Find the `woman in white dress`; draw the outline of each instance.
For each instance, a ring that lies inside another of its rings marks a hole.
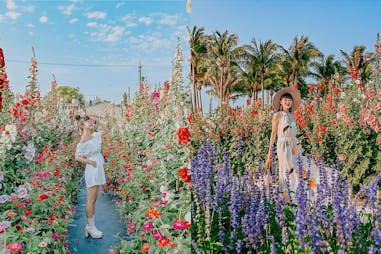
[[[307,166],[307,158],[302,156],[302,149],[299,141],[296,137],[296,124],[293,112],[299,107],[301,100],[300,92],[296,89],[291,87],[281,89],[274,97],[273,106],[276,112],[274,113],[272,121],[272,128],[268,153],[265,168],[269,168],[271,164],[272,154],[272,147],[277,135],[277,145],[276,149],[279,163],[279,180],[282,191],[286,189],[287,171],[289,175],[290,190],[296,191],[299,177],[297,158],[300,157],[304,166]],[[310,179],[310,186],[316,190],[316,184],[318,184],[320,180],[318,167],[313,162],[309,168],[310,174],[309,181]],[[306,174],[304,178],[308,178]]]
[[[98,121],[92,119],[87,116],[83,117],[76,116],[76,118],[79,122],[79,126],[81,134],[80,142],[77,146],[75,154],[75,160],[86,164],[85,173],[85,178],[87,191],[86,215],[88,223],[85,229],[85,233],[86,237],[90,236],[94,238],[101,238],[104,234],[97,229],[94,222],[95,206],[99,190],[99,186],[106,183],[104,169],[104,158],[101,152],[102,136],[105,130],[104,125]],[[101,125],[102,131],[95,131],[97,124]]]

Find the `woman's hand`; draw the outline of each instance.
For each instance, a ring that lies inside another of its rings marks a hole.
[[[270,169],[272,162],[272,154],[270,151],[267,156],[266,162],[265,163],[264,168],[266,172]]]
[[[90,160],[89,159],[89,163],[87,164],[89,164],[95,168],[97,165],[96,161]]]

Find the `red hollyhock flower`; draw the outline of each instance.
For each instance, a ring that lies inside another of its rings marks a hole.
[[[320,84],[317,85],[317,90],[319,91],[323,91],[324,90],[324,86]]]
[[[309,91],[308,89],[309,93],[310,95],[314,90],[314,86],[315,88],[314,84],[310,83],[312,84],[309,84]]]
[[[321,125],[319,125],[318,128],[318,130],[324,133],[326,133],[327,129],[325,126]]]
[[[0,68],[4,68],[5,66],[5,62],[2,48],[0,48]]]
[[[192,125],[193,121],[193,115],[191,112],[187,119],[189,124]]]
[[[185,128],[180,128],[177,130],[178,140],[178,144],[187,144],[185,143],[189,142],[189,138],[190,134],[189,130],[186,126]]]
[[[318,135],[317,134],[316,139],[319,143],[320,142],[322,141],[322,137]]]

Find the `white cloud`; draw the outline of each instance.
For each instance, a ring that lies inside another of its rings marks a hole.
[[[30,28],[34,28],[35,26],[31,23],[27,24],[26,26]]]
[[[41,16],[39,19],[39,20],[41,23],[45,23],[48,22],[48,17],[44,16]]]
[[[90,27],[96,27],[97,25],[97,23],[95,22],[91,22],[87,23],[87,26]]]
[[[130,37],[130,42],[135,46],[140,49],[151,51],[161,48],[169,48],[173,47],[173,42],[167,38],[160,38],[157,33],[157,35],[140,35],[136,37]]]
[[[108,34],[105,40],[106,41],[111,42],[115,42],[119,40],[123,36],[124,32],[124,28],[119,26],[115,26],[117,27],[112,28],[112,30],[110,34]]]
[[[161,19],[160,19],[158,23],[160,24],[169,25],[176,25],[178,17],[177,15],[171,15],[163,14]]]
[[[1,14],[0,15],[0,22],[4,20],[5,20],[5,16]]]
[[[107,15],[107,13],[98,11],[94,11],[96,12],[90,12],[86,13],[86,16],[90,19],[105,19]]]
[[[122,22],[124,22],[126,27],[136,27],[137,25],[136,21],[135,23],[136,17],[136,15],[132,14],[128,14],[124,16],[121,19]]]
[[[99,30],[95,32],[86,32],[86,34],[90,35],[92,41],[115,42],[118,41],[122,38],[123,35],[127,34],[129,34],[125,32],[125,28],[120,26],[112,26],[105,24],[96,24],[96,28]],[[91,22],[94,23],[96,22]]]
[[[16,12],[12,11],[8,12],[5,14],[5,15],[12,19],[12,20],[16,20],[17,18],[21,16],[21,13]]]
[[[77,22],[80,20],[78,18],[74,18],[70,20],[69,23],[72,24]]]
[[[16,5],[14,1],[12,0],[6,0],[6,8],[9,10],[15,10],[17,6]]]
[[[153,19],[149,17],[142,17],[138,19],[138,21],[147,25],[149,25],[153,23]]]
[[[31,32],[28,32],[29,37],[30,36],[33,36],[34,34],[34,33],[30,31]]]
[[[123,2],[119,2],[118,4],[117,2],[116,8],[120,8],[122,6],[126,4]]]
[[[70,15],[71,15],[75,7],[75,4],[73,3],[67,6],[59,6],[58,9],[62,11],[62,13],[69,16]]]
[[[134,14],[128,14],[124,16],[121,18],[121,21],[128,22],[126,21],[131,21],[136,19],[136,15]]]
[[[24,12],[28,12],[32,13],[35,9],[35,6],[31,5],[27,6],[22,6],[18,9],[20,9],[20,11]]]

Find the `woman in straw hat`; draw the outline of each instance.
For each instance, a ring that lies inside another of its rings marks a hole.
[[[297,157],[299,156],[303,160],[303,164],[307,165],[306,158],[302,157],[302,149],[300,143],[296,137],[296,124],[293,112],[299,107],[301,100],[301,96],[299,91],[292,87],[286,87],[277,92],[273,100],[273,106],[276,112],[274,113],[272,121],[272,128],[268,153],[265,168],[267,169],[271,166],[272,152],[272,148],[277,135],[277,144],[276,148],[279,164],[279,179],[282,190],[284,191],[286,187],[287,177],[288,172],[289,178],[290,190],[295,191],[298,184],[298,172]],[[316,188],[316,184],[319,179],[318,169],[315,164],[310,171],[310,186]]]

